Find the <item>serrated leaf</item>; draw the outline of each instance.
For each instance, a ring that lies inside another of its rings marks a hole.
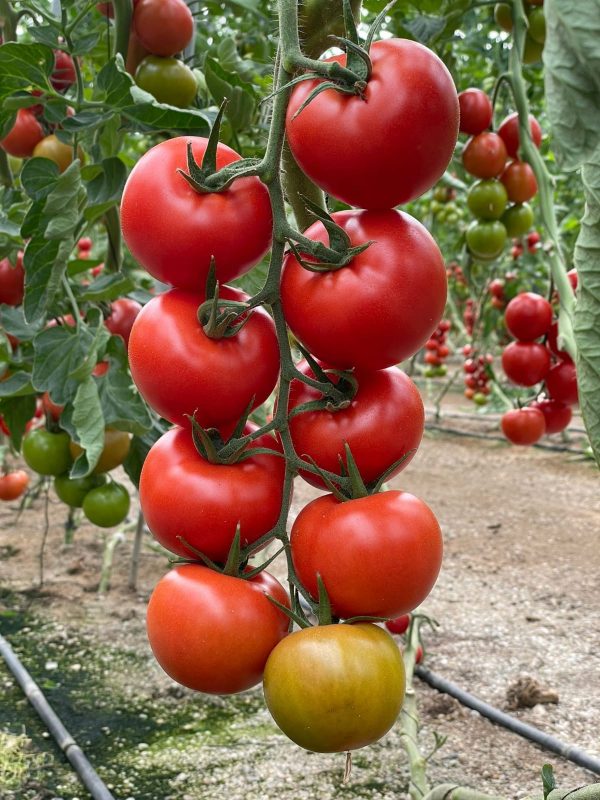
[[[140,474],[145,460],[151,448],[155,443],[169,428],[169,424],[163,421],[156,420],[148,431],[141,435],[133,435],[128,454],[123,464],[125,471],[136,487],[139,487]]]
[[[33,388],[31,384],[31,374],[22,371],[11,374],[6,380],[0,381],[0,397],[19,397],[33,393]]]
[[[112,157],[103,160],[100,165],[94,165],[95,173],[87,183],[87,191],[88,205],[84,213],[85,219],[92,221],[105,213],[107,209],[119,203],[127,176],[127,169],[123,162],[117,157]]]
[[[404,27],[410,32],[414,39],[422,44],[427,44],[433,40],[437,35],[443,31],[446,26],[446,18],[421,15],[404,23]]]
[[[211,58],[206,58],[204,66],[204,73],[207,86],[215,102],[220,105],[224,99],[229,100],[224,113],[234,129],[241,130],[249,125],[253,117],[256,105],[256,99],[253,91],[249,84],[243,82],[236,72],[226,72],[217,61]]]
[[[47,91],[50,87],[48,77],[52,71],[54,64],[54,55],[51,48],[37,43],[33,44],[10,42],[0,46],[0,104],[8,97],[21,90],[28,90],[35,87]]]
[[[48,159],[38,158],[32,158],[27,161],[23,167],[20,177],[22,185],[26,193],[33,201],[45,199],[55,187],[59,174],[59,169],[57,165]]]
[[[114,117],[118,117],[113,110],[99,112],[101,111],[93,109],[85,109],[72,116],[65,117],[62,123],[63,130],[76,133],[93,130],[105,124]]]
[[[13,397],[0,400],[0,411],[11,434],[10,439],[16,449],[20,451],[22,438],[25,432],[25,426],[34,415],[36,406],[36,399],[34,395],[30,395],[26,397]]]
[[[119,298],[133,290],[134,284],[132,280],[127,276],[121,273],[102,275],[86,287],[81,287],[77,296],[83,300],[94,302],[111,301]]]
[[[84,451],[75,461],[70,473],[71,478],[85,477],[90,474],[98,462],[104,446],[105,423],[96,382],[90,375],[78,388],[73,403],[73,410],[71,418],[72,425],[76,433],[76,439]]]
[[[79,367],[87,363],[90,356],[94,357],[96,337],[95,332],[86,325],[82,325],[78,334],[75,328],[66,325],[52,327],[42,331],[34,338],[35,352],[33,365],[32,382],[35,389],[40,392],[48,391],[57,404],[64,405],[75,397],[80,381],[73,377]]]
[[[109,357],[110,365],[109,369],[104,376],[97,378],[98,388],[106,425],[117,429],[131,432],[138,435],[144,434],[152,425],[152,419],[145,404],[134,385],[128,369],[127,355],[124,342],[120,337],[112,337],[106,351]]]
[[[81,182],[79,161],[75,160],[59,177],[55,186],[46,199],[44,210],[44,216],[48,221],[44,234],[46,239],[61,239],[65,236],[75,231],[78,225],[86,198],[86,194]]]
[[[65,268],[69,254],[74,244],[73,237],[62,241],[56,240],[47,241],[42,238],[36,238],[31,240],[26,248],[23,262],[26,274],[25,285],[25,294],[23,306],[26,320],[30,323],[34,323],[44,317],[47,310],[52,304],[61,285],[61,278]]]
[[[31,325],[26,322],[22,307],[15,307],[4,305],[0,305],[0,324],[5,331],[23,342],[30,341],[40,330],[41,324],[35,324]]]

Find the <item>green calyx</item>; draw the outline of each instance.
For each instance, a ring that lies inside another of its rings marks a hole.
[[[247,568],[248,557],[244,556],[241,546],[241,535],[240,524],[238,523],[234,537],[231,544],[225,564],[218,564],[192,545],[182,536],[177,537],[186,548],[196,556],[196,558],[182,559],[175,559],[170,563],[177,564],[195,564],[199,563],[221,574],[246,580],[250,580],[261,572],[275,560],[282,553],[283,547],[274,553],[271,557],[257,567],[251,569]]]
[[[213,339],[229,338],[236,335],[250,319],[251,314],[246,303],[232,300],[221,300],[219,296],[219,283],[216,278],[216,261],[212,257],[206,283],[205,295],[207,299],[200,306],[197,313],[198,320],[206,336]]]

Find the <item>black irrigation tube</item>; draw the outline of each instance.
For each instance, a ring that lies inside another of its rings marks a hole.
[[[473,431],[471,432],[431,423],[426,421],[424,429],[466,438],[472,438],[509,444],[505,437],[493,435],[494,434],[482,433]],[[534,443],[531,447],[541,450],[570,453],[587,458],[586,453],[581,449],[559,445],[539,443]]]
[[[462,704],[477,711],[483,716],[495,723],[547,749],[596,774],[600,774],[600,759],[589,754],[575,746],[567,744],[529,724],[523,722],[483,701],[420,665],[415,665],[415,674],[422,680],[432,687],[455,698]]]
[[[26,697],[37,713],[70,763],[82,782],[95,800],[116,800],[91,765],[84,753],[64,726],[60,719],[50,705],[42,692],[25,668],[6,639],[0,634],[0,654],[3,658],[8,668],[17,681]]]

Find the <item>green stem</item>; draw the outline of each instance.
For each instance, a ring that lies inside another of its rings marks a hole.
[[[122,263],[122,240],[119,213],[117,206],[114,206],[107,211],[104,216],[104,223],[107,233],[108,242],[105,263],[107,271],[120,271]]]
[[[286,141],[283,151],[283,164],[285,193],[288,201],[293,211],[298,228],[304,232],[314,221],[314,217],[306,209],[304,197],[326,210],[325,199],[322,190],[318,187],[301,171]]]
[[[0,183],[8,188],[13,187],[13,177],[6,151],[0,148]]]
[[[120,54],[125,62],[129,45],[129,38],[132,14],[133,11],[132,0],[113,0],[115,29],[114,54]]]
[[[407,636],[407,644],[403,655],[406,674],[406,692],[405,699],[401,714],[401,728],[404,746],[409,759],[410,776],[409,793],[413,800],[421,800],[431,791],[426,776],[426,767],[427,763],[420,750],[418,741],[419,727],[419,721],[416,695],[413,684],[414,671],[417,649],[420,643],[420,632],[421,619],[413,616]]]
[[[10,0],[0,0],[0,25],[2,32],[3,42],[17,41],[17,28],[18,16],[11,6]]]
[[[63,288],[72,308],[73,315],[76,328],[79,329],[81,324],[81,316],[79,306],[72,290],[72,288],[66,275],[63,275],[62,282]]]

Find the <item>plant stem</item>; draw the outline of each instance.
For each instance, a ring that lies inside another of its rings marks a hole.
[[[132,0],[113,0],[115,29],[114,54],[120,54],[126,62],[129,43],[129,38],[132,14],[133,9]]]
[[[10,0],[0,0],[0,26],[2,30],[2,37],[4,43],[17,40],[17,25],[18,17],[12,7]]]
[[[426,776],[426,760],[421,753],[418,742],[419,722],[416,695],[413,685],[414,669],[416,661],[416,654],[420,639],[419,633],[421,622],[420,617],[412,617],[410,626],[407,636],[407,644],[403,655],[406,674],[406,692],[405,699],[401,714],[401,728],[404,746],[409,759],[410,777],[409,794],[413,800],[421,800],[431,791]]]
[[[9,188],[13,186],[13,177],[8,158],[8,156],[5,150],[0,148],[0,183]]]
[[[122,239],[118,207],[114,206],[107,211],[104,216],[104,223],[107,233],[108,242],[105,263],[108,272],[121,270],[122,261]]]
[[[144,531],[145,520],[142,512],[140,508],[136,524],[134,540],[129,573],[128,586],[131,591],[137,591],[137,582],[138,578],[141,547]]]

